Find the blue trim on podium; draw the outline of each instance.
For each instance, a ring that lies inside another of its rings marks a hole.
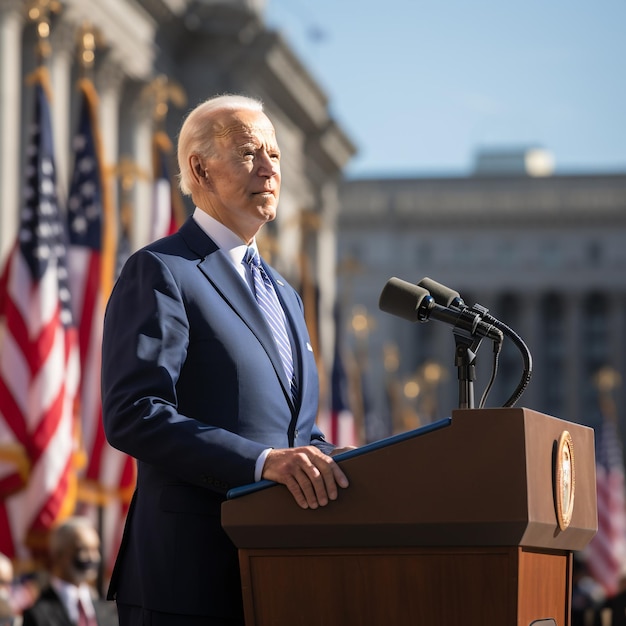
[[[450,425],[452,420],[449,416],[431,423],[417,429],[394,435],[336,455],[332,458],[337,462],[340,462],[410,439],[421,436]],[[257,482],[234,488],[227,492],[227,499],[234,499],[276,485],[275,481],[262,480]]]

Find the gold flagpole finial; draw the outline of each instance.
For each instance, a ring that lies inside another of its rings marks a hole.
[[[183,108],[187,102],[187,98],[185,93],[181,86],[170,80],[165,74],[160,74],[153,79],[144,89],[144,96],[153,99],[153,119],[157,125],[162,125],[167,115],[169,108],[170,101],[178,108]]]
[[[122,156],[118,164],[109,168],[107,173],[118,179],[121,187],[120,218],[120,224],[124,232],[129,236],[131,231],[132,211],[132,194],[135,184],[139,180],[149,180],[149,175],[130,158],[126,156]]]
[[[609,393],[621,385],[621,376],[618,371],[610,366],[603,366],[594,375],[593,380],[596,387],[600,393]]]
[[[91,24],[85,21],[79,33],[78,48],[78,53],[80,66],[85,73],[91,71],[94,65],[96,48],[98,43],[97,39],[96,32]]]
[[[148,174],[130,158],[126,156],[122,156],[118,164],[112,168],[112,173],[120,179],[123,194],[130,194],[137,180],[148,180],[149,178]]]
[[[38,39],[37,46],[37,52],[40,62],[49,57],[51,52],[50,37],[50,20],[51,14],[55,14],[61,12],[61,3],[57,0],[32,0],[27,6],[27,15],[29,20],[36,23]]]
[[[598,398],[601,410],[605,418],[611,419],[618,423],[618,409],[614,394],[615,390],[622,385],[622,381],[620,373],[614,368],[607,365],[599,369],[595,374],[593,378],[593,382],[598,392]]]

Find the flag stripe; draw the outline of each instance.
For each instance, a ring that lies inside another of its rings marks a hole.
[[[12,433],[15,438],[20,444],[25,445],[28,443],[28,435],[26,429],[26,425],[21,411],[10,389],[6,384],[4,376],[0,376],[0,394],[2,409],[2,413],[6,416],[4,421],[8,421],[8,416],[13,416],[12,421]],[[1,372],[5,372],[4,367]]]
[[[98,312],[95,307],[100,303],[99,294],[100,274],[101,266],[99,254],[92,254],[89,258],[84,284],[84,290],[80,320],[85,322],[79,325],[79,338],[81,363],[88,361],[88,353],[91,346],[91,339],[93,332],[93,326],[98,323]]]
[[[12,531],[9,518],[7,512],[6,507],[0,507],[0,551],[7,555],[14,555],[16,552],[12,539]]]

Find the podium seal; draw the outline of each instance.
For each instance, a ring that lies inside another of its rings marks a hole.
[[[575,472],[573,440],[569,432],[565,430],[560,435],[557,446],[554,472],[555,498],[556,509],[558,525],[562,531],[566,530],[571,521],[573,511],[575,491]]]

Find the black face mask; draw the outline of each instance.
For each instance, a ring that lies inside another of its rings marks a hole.
[[[100,560],[83,559],[77,556],[73,560],[73,565],[75,569],[79,572],[84,573],[97,570],[100,564]]]

